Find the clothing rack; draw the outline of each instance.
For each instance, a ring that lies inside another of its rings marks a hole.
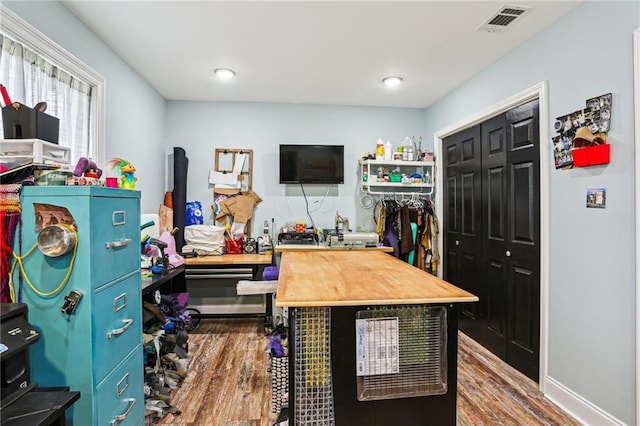
[[[376,223],[376,232],[385,244],[394,248],[393,255],[419,268],[436,274],[440,259],[437,241],[438,225],[434,206],[430,194],[419,193],[395,192],[382,195],[374,207],[374,219]],[[412,215],[415,220],[411,219]]]
[[[430,194],[426,193],[416,192],[392,192],[390,193],[385,193],[380,197],[380,201],[394,201],[401,205],[405,204],[414,205],[419,205],[424,203],[424,206],[428,208],[434,209],[434,207]]]

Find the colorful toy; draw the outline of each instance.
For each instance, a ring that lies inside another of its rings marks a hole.
[[[73,176],[78,177],[84,176],[85,177],[96,178],[100,178],[102,174],[102,169],[98,168],[97,164],[93,161],[85,157],[81,157],[78,161],[75,168],[73,172]]]
[[[120,158],[113,158],[106,163],[111,169],[117,168],[120,173],[120,182],[119,187],[123,189],[128,189],[135,190],[135,187],[137,179],[134,174],[136,170],[134,166],[128,161],[124,159]]]

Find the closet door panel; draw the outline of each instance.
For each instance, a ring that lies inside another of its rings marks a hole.
[[[511,186],[512,190],[510,196],[512,200],[511,221],[512,226],[511,235],[512,243],[527,244],[532,244],[535,240],[535,226],[534,221],[536,217],[535,212],[535,205],[536,203],[534,191],[530,190],[534,187],[534,166],[532,162],[512,165],[511,176]]]
[[[503,360],[506,356],[506,348],[505,341],[507,333],[507,303],[506,290],[507,268],[503,259],[495,259],[488,262],[486,269],[487,275],[488,290],[487,311],[487,327],[485,331],[483,344]]]
[[[500,244],[504,245],[506,236],[506,226],[505,222],[506,208],[506,185],[504,167],[499,166],[487,171],[487,203],[486,214],[487,238]]]
[[[487,288],[486,320],[481,343],[501,358],[506,358],[506,343],[508,310],[507,305],[507,259],[505,255],[508,227],[506,222],[507,218],[508,188],[507,182],[509,169],[505,166],[507,154],[505,114],[501,114],[481,124],[482,144],[482,209],[481,213],[482,223],[482,265],[481,276]]]
[[[513,279],[512,291],[510,293],[511,298],[510,303],[514,306],[513,325],[513,332],[511,338],[511,343],[521,349],[531,354],[535,351],[537,336],[534,335],[533,330],[532,318],[534,313],[535,306],[533,294],[535,290],[532,271],[515,267],[511,272]]]
[[[509,178],[509,191],[508,220],[509,224],[507,249],[509,253],[509,293],[508,304],[509,308],[507,350],[507,362],[534,380],[539,380],[540,281],[540,268],[539,225],[540,221],[539,160],[539,145],[538,102],[534,101],[507,112],[507,134]]]
[[[480,127],[476,127],[465,130],[444,140],[445,163],[444,174],[447,184],[447,188],[444,194],[446,210],[444,217],[444,228],[447,232],[444,242],[444,252],[447,253],[445,279],[458,286],[480,297],[479,303],[461,304],[460,329],[477,340],[482,333],[484,317],[486,311],[483,307],[486,303],[486,285],[479,279],[481,264],[481,229],[480,225],[481,204],[480,139]]]
[[[475,172],[462,174],[462,207],[461,205],[462,232],[463,236],[468,237],[475,238],[478,234],[479,223],[477,222],[480,212],[480,197],[476,190],[479,185],[476,184],[476,179],[480,179]]]
[[[445,221],[446,225],[445,228],[447,232],[447,237],[451,237],[455,242],[456,235],[459,233],[460,225],[458,202],[459,197],[457,192],[459,188],[458,180],[459,182],[458,176],[452,176],[447,178],[447,210],[449,212]]]

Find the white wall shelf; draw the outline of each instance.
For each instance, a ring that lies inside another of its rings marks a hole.
[[[363,190],[370,194],[413,193],[428,195],[432,194],[434,186],[433,179],[435,162],[391,160],[359,160],[360,170],[360,179]],[[419,173],[424,176],[427,172],[429,177],[427,182],[399,182],[379,181],[377,175],[377,169],[382,166],[390,171],[399,169],[400,173],[409,176],[415,173]],[[366,180],[365,173],[367,174]]]

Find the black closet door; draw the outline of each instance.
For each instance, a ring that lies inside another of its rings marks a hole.
[[[532,101],[443,140],[445,185],[444,190],[444,279],[478,296],[479,303],[461,305],[459,324],[461,330],[533,380],[539,380],[540,291],[539,200],[539,132],[538,101]]]
[[[481,151],[479,126],[463,131],[444,139],[444,174],[446,181],[443,201],[445,208],[444,221],[445,239],[444,243],[445,269],[444,274],[445,280],[478,296],[480,302],[460,304],[459,328],[474,339],[480,341],[483,333],[484,306],[487,300],[485,283],[478,279],[481,275],[482,246],[481,235]]]
[[[482,260],[483,269],[480,275],[486,286],[486,322],[482,337],[481,343],[502,359],[506,361],[506,346],[508,305],[507,300],[508,272],[506,253],[507,249],[508,185],[506,126],[505,114],[501,114],[481,124],[482,144]]]
[[[506,116],[507,126],[508,160],[507,165],[509,172],[508,236],[506,256],[508,260],[508,293],[507,362],[526,375],[538,382],[539,376],[540,295],[540,214],[539,119],[538,102],[537,100],[508,111]]]

